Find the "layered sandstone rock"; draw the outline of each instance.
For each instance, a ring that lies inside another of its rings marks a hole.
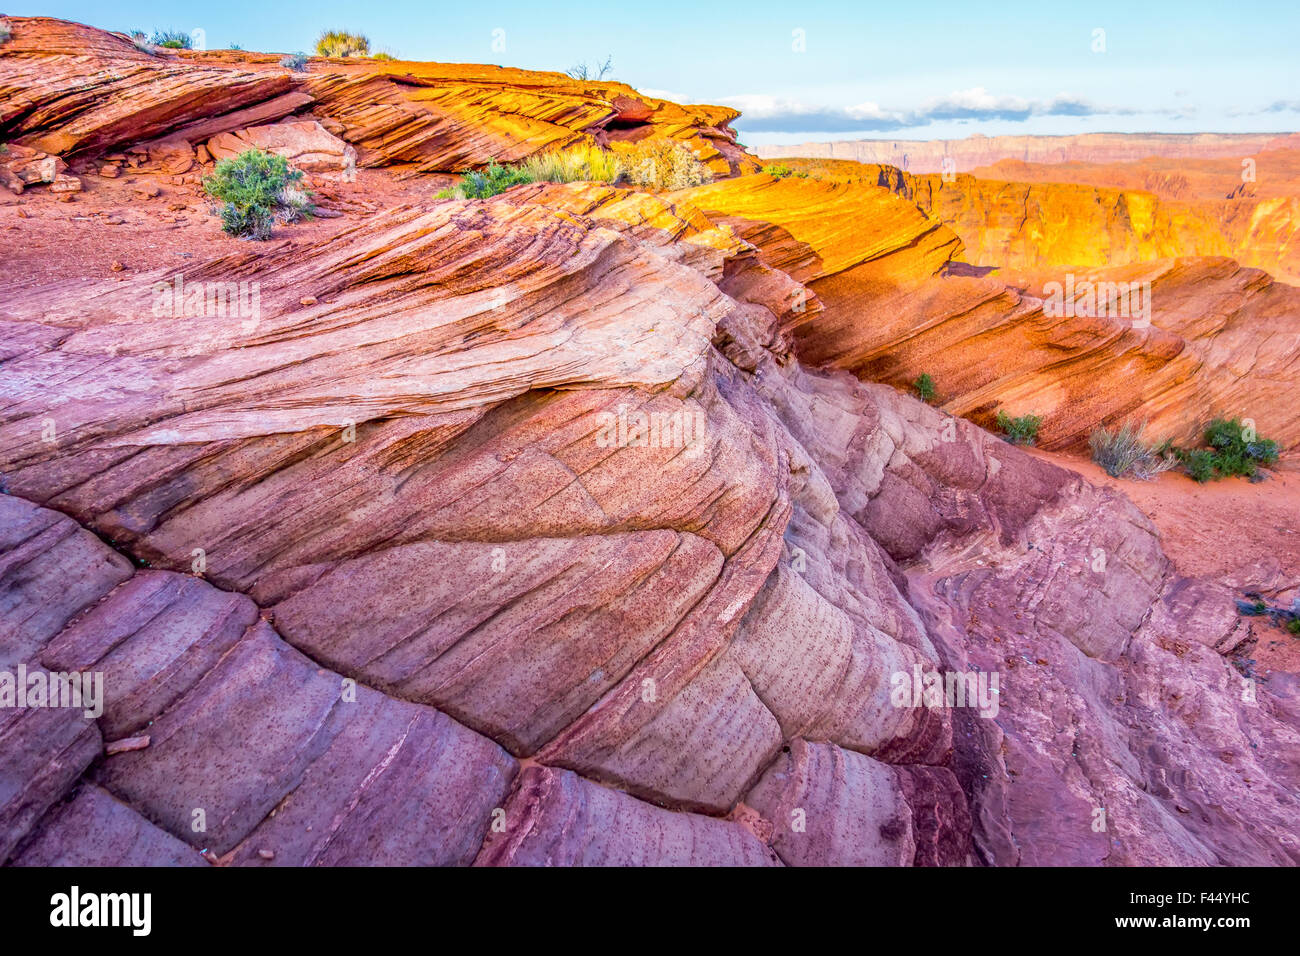
[[[27,572],[4,577],[26,614],[13,653],[51,669],[98,669],[109,687],[99,720],[46,710],[11,733],[5,850],[20,862],[96,860],[118,847],[133,860],[175,861],[177,846],[142,820],[223,863],[743,863],[1290,862],[1296,730],[1266,691],[1247,705],[1221,652],[1233,646],[1231,596],[1211,589],[1190,606],[1149,525],[1129,503],[884,387],[800,367],[789,338],[815,325],[789,303],[813,300],[742,238],[753,218],[708,219],[686,201],[579,185],[524,187],[493,199],[378,215],[318,245],[195,263],[179,283],[259,281],[258,313],[186,315],[172,276],[150,274],[8,297],[4,319],[9,350],[0,436],[10,540]],[[943,262],[956,242],[913,210],[889,235],[850,229],[844,249],[790,267],[815,284],[908,254]],[[1001,675],[1000,696],[977,711],[896,698],[899,682],[942,669]],[[106,565],[83,594],[67,588],[73,563],[40,558],[70,540]],[[778,248],[815,250],[824,219],[792,222]],[[99,758],[101,742],[144,732],[149,746]],[[150,569],[137,570],[49,507],[72,516]],[[1193,754],[1196,775],[1171,773],[1170,753]],[[75,834],[102,825],[102,841],[73,853]],[[877,208],[906,208],[881,188]],[[1171,704],[1170,686],[1197,706]]]
[[[814,365],[849,370],[864,380],[890,382],[906,389],[921,373],[932,375],[945,409],[991,427],[998,410],[1044,417],[1041,441],[1049,449],[1083,445],[1093,428],[1128,420],[1147,421],[1155,435],[1192,443],[1213,417],[1251,418],[1261,431],[1289,448],[1300,439],[1300,421],[1282,395],[1297,372],[1296,290],[1226,258],[1175,258],[1117,267],[972,268],[965,260],[993,259],[1005,267],[1026,257],[997,244],[998,228],[982,228],[984,250],[973,257],[956,235],[906,202],[928,184],[950,198],[964,196],[961,176],[955,186],[932,178],[889,179],[879,167],[840,167],[818,177],[744,177],[675,194],[681,200],[697,203],[757,246],[761,260],[805,280],[816,298],[816,309],[792,327],[799,357]],[[1035,262],[1071,261],[1076,251],[1056,251],[1042,232],[1053,219],[1042,210],[1016,228]],[[1116,258],[1138,260],[1181,247],[1172,237],[1154,247],[1133,249]],[[1041,186],[1043,193],[1064,204],[1072,190],[1092,187]],[[1094,240],[1093,231],[1059,229],[1065,244]],[[1127,230],[1136,218],[1121,208],[1119,219]]]
[[[1300,188],[1283,197],[1260,199],[1244,194],[1216,200],[1186,201],[1165,198],[1151,192],[1061,183],[1015,183],[958,176],[951,182],[933,175],[911,178],[909,194],[921,209],[951,227],[964,240],[966,261],[976,265],[1021,268],[1121,266],[1176,256],[1231,256],[1248,266],[1263,268],[1287,283],[1300,280],[1300,260],[1292,247],[1300,219]]]
[[[458,171],[493,161],[513,162],[545,150],[578,144],[661,138],[684,143],[719,177],[758,167],[736,142],[729,125],[739,113],[722,107],[681,105],[644,96],[624,84],[577,81],[563,75],[486,66],[314,58],[304,73],[281,67],[279,56],[236,52],[142,51],[126,37],[55,19],[10,17],[12,39],[0,49],[0,123],[12,141],[64,157],[95,156],[127,144],[178,138],[195,145],[217,136],[296,115],[308,121],[314,117],[356,149],[361,166],[407,165],[418,171]]]
[[[259,149],[285,157],[294,168],[310,172],[341,170],[355,164],[356,156],[353,148],[327,131],[316,121],[286,122],[251,127],[216,135],[205,144],[208,152],[214,160],[230,158],[250,149]]]
[[[1170,410],[1192,400],[1266,404],[1265,389],[1292,377],[1288,290],[1224,259],[1125,267],[1161,288],[1152,329],[1043,317],[1044,275],[992,278],[960,260],[959,234],[916,207],[896,170],[866,169],[849,182],[753,175],[661,197],[596,184],[526,185],[485,201],[431,200],[341,222],[329,235],[188,258],[183,268],[1,282],[0,471],[0,668],[103,675],[102,713],[37,706],[0,712],[0,861],[22,864],[413,865],[1220,864],[1300,862],[1294,829],[1300,725],[1285,692],[1242,678],[1227,658],[1244,639],[1226,586],[1177,576],[1151,523],[1125,498],[1000,441],[949,412],[1061,396],[1045,435],[1056,444],[1120,409]],[[314,61],[302,77],[257,54],[150,55],[112,37],[50,20],[19,20],[0,67],[22,78],[3,108],[19,134],[88,155],[114,142],[161,168],[193,163],[190,146],[311,111],[326,131],[358,149],[358,162],[435,169],[520,156],[557,142],[662,136],[714,143],[730,172],[728,111],[658,104],[621,87],[483,67]],[[903,379],[934,368],[950,411],[928,407],[873,379]],[[959,678],[971,699],[928,698],[924,676]],[[194,73],[209,110],[175,92],[175,71]],[[1154,383],[1135,398],[1118,387],[1139,360]],[[1294,415],[1265,411],[1260,428],[1295,429]],[[1258,329],[1269,322],[1277,355],[1258,348]]]

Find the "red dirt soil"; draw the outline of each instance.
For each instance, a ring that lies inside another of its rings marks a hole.
[[[50,283],[72,276],[105,279],[121,278],[139,272],[249,251],[250,242],[227,236],[210,207],[216,205],[197,182],[177,182],[181,177],[153,174],[133,174],[110,180],[76,167],[84,191],[60,196],[42,187],[30,188],[18,197],[0,190],[0,246],[5,249],[5,275],[0,278],[0,288]],[[276,228],[274,239],[258,249],[268,251],[284,242],[293,245],[308,244],[338,233],[376,212],[407,204],[428,203],[454,176],[433,176],[399,179],[389,170],[360,169],[353,183],[343,183],[339,173],[308,174],[304,182],[327,217]],[[155,198],[144,198],[136,190],[153,186],[161,191]]]
[[[1163,549],[1183,576],[1218,578],[1240,592],[1257,591],[1266,596],[1271,606],[1288,606],[1300,592],[1300,473],[1294,470],[1270,471],[1267,480],[1256,484],[1237,477],[1200,485],[1175,470],[1147,482],[1112,478],[1093,462],[1081,457],[1035,451],[1036,455],[1080,474],[1093,484],[1110,486],[1124,493],[1157,526]],[[1255,641],[1253,649],[1246,644],[1239,655],[1255,659],[1257,672],[1263,677],[1273,670],[1300,673],[1300,639],[1260,618],[1245,618]]]

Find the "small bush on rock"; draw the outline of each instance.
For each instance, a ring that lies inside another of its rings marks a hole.
[[[368,38],[363,35],[334,30],[323,32],[318,39],[316,47],[316,55],[330,57],[357,57],[370,55],[370,44]]]
[[[270,239],[277,218],[287,223],[310,217],[313,209],[308,193],[299,186],[303,173],[292,168],[284,157],[258,149],[250,149],[235,157],[218,161],[213,175],[203,181],[205,192],[224,203],[221,213],[224,231],[234,236],[259,240]]]
[[[922,373],[913,384],[914,389],[921,400],[928,403],[934,399],[937,393],[933,379],[928,373]]]
[[[493,162],[484,169],[465,173],[459,183],[438,193],[438,198],[481,199],[491,197],[517,185],[535,182],[629,182],[644,188],[675,189],[710,181],[711,175],[685,146],[663,141],[643,147],[625,147],[612,151],[593,145],[584,145],[538,154],[516,165],[503,165]]]
[[[534,182],[616,182],[622,174],[622,167],[614,154],[595,145],[584,145],[561,151],[556,150],[534,156],[515,166],[508,166],[492,163],[483,171],[466,173],[458,184],[438,194],[440,198],[488,198],[514,186]]]
[[[616,182],[623,170],[615,154],[594,145],[581,145],[567,150],[554,150],[531,157],[520,164],[520,169],[534,181],[557,182]]]
[[[295,71],[302,72],[307,71],[308,57],[303,53],[294,53],[296,54],[286,55],[280,62],[281,66]]]
[[[615,151],[627,181],[639,187],[657,190],[675,190],[712,182],[712,174],[686,145],[661,139],[634,144],[615,144]]]
[[[169,49],[192,49],[192,40],[190,35],[179,31],[169,30],[167,31],[155,31],[151,38],[152,45]]]
[[[999,430],[1003,432],[1005,440],[1013,444],[1032,446],[1035,442],[1043,420],[1037,415],[1029,414],[1017,417],[1008,416],[1005,411],[1000,410],[997,415],[996,424]]]
[[[534,182],[533,178],[520,168],[491,162],[484,170],[465,172],[458,184],[447,189],[437,195],[441,198],[483,199],[499,194],[514,186]]]

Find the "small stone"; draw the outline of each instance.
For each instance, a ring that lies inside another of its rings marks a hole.
[[[268,860],[275,860],[275,855],[274,851],[267,849],[258,849],[258,855],[261,859]]]
[[[300,304],[304,306],[309,306],[317,304],[318,300],[315,296],[309,296],[305,296],[300,299]]]
[[[82,191],[83,185],[80,179],[76,176],[68,174],[59,173],[52,180],[49,187],[51,192],[58,193],[69,193]]]
[[[135,193],[140,196],[146,198],[155,198],[161,195],[162,191],[160,187],[155,184],[148,183],[135,186]]]
[[[116,272],[121,272],[126,268],[124,264],[120,261],[114,260],[110,266],[111,271]]]
[[[105,755],[110,756],[121,753],[145,749],[150,745],[151,739],[149,735],[140,735],[133,737],[125,738],[110,742],[105,745]]]
[[[115,165],[105,165],[100,168],[99,173],[100,176],[106,178],[118,178],[121,174],[120,168]]]

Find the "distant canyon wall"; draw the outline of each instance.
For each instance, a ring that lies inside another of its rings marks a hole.
[[[1033,268],[1056,266],[1104,267],[1124,265],[1183,256],[1229,256],[1247,266],[1263,269],[1284,282],[1300,285],[1300,247],[1295,242],[1300,215],[1300,196],[1259,199],[1244,197],[1214,201],[1175,202],[1144,191],[1058,183],[1021,183],[978,179],[961,173],[948,182],[940,175],[907,176],[897,188],[927,214],[951,227],[963,240],[965,261],[978,266]]]
[[[1148,134],[1094,133],[1069,136],[985,136],[977,134],[961,140],[934,140],[930,141],[879,139],[813,143],[760,145],[752,150],[762,159],[791,157],[837,159],[892,165],[914,174],[944,172],[944,157],[952,159],[951,172],[966,172],[1007,159],[1033,163],[1064,163],[1068,162],[1127,163],[1154,156],[1198,158],[1245,157],[1262,150],[1284,148],[1292,137],[1274,133],[1244,134]]]

